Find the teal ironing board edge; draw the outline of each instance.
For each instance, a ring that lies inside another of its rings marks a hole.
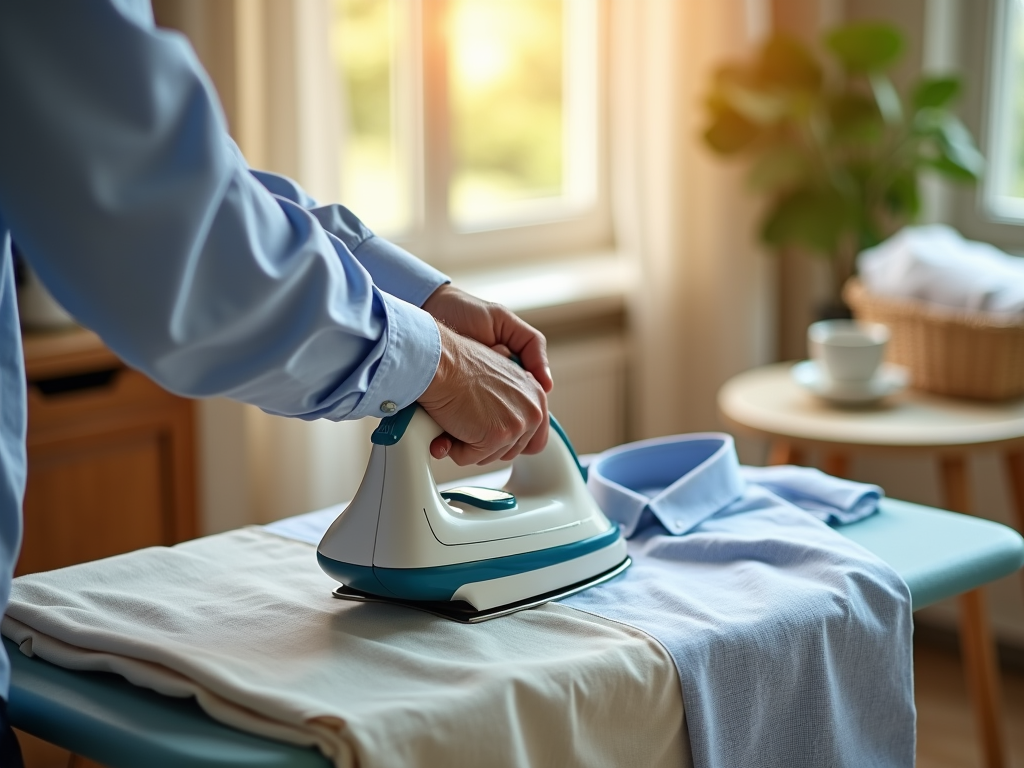
[[[837,527],[837,531],[875,554],[894,568],[907,584],[911,593],[913,609],[918,610],[941,600],[958,595],[1013,573],[1024,565],[1024,539],[1013,529],[993,521],[892,499],[883,499],[878,513],[854,524]]]
[[[330,768],[331,764],[316,748],[304,748],[242,732],[211,719],[193,699],[173,698],[133,685],[116,674],[72,671],[22,654],[15,643],[5,637],[2,641],[13,666],[9,705],[10,724],[35,736],[113,768],[182,768]]]

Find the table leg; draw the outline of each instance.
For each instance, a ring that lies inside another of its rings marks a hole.
[[[849,459],[847,454],[834,452],[827,452],[823,458],[823,471],[827,474],[831,475],[835,477],[844,478],[848,477]]]
[[[1018,531],[1024,535],[1024,452],[1017,451],[1008,453],[1005,458],[1006,462],[1006,468],[1011,488],[1012,504],[1016,519],[1015,524]]]
[[[780,439],[776,439],[771,442],[767,464],[771,466],[790,464],[799,465],[803,463],[803,452],[788,441]]]
[[[968,688],[970,690],[986,768],[1004,768],[1006,764],[1005,742],[1002,731],[1001,704],[995,647],[989,626],[981,590],[976,589],[959,597],[960,617],[960,640]],[[940,461],[945,503],[949,509],[967,514],[971,512],[966,462],[963,456],[944,456]]]

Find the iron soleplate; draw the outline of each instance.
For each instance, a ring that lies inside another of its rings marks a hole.
[[[373,595],[341,584],[331,595],[339,599],[368,603],[375,602],[399,605],[427,612],[440,617],[466,624],[478,623],[542,605],[548,602],[564,598],[588,588],[609,580],[623,572],[632,563],[628,555],[622,562],[610,569],[590,578],[537,596],[494,608],[478,611],[465,601],[421,601]]]

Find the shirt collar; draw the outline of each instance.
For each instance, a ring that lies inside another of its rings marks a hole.
[[[622,527],[623,535],[628,538],[636,532],[644,512],[649,510],[671,535],[683,535],[740,497],[745,489],[732,436],[722,433],[697,433],[635,442],[614,448],[599,455],[588,469],[588,488],[606,515]]]

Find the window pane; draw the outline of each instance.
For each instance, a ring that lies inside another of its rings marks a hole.
[[[1024,14],[1021,14],[1020,3],[1015,1],[1014,8],[1012,30],[1009,37],[1008,54],[1010,58],[1008,90],[1011,95],[1012,108],[1010,114],[1012,125],[1008,132],[1010,156],[1007,160],[1012,170],[1006,179],[1003,193],[1018,198],[1024,198]]]
[[[334,22],[331,39],[333,55],[342,90],[343,144],[341,175],[342,202],[354,208],[370,227],[382,233],[393,234],[406,229],[410,223],[410,164],[399,139],[396,85],[398,78],[396,53],[399,49],[399,0],[334,0]]]
[[[450,183],[450,209],[453,220],[462,225],[514,216],[529,201],[562,197],[566,186],[564,136],[564,3],[560,0],[452,0],[448,28],[449,91],[450,95],[453,167]]]
[[[1024,17],[1020,0],[1000,0],[995,28],[993,81],[990,101],[988,159],[984,184],[986,209],[994,218],[1017,223],[1024,218]]]

